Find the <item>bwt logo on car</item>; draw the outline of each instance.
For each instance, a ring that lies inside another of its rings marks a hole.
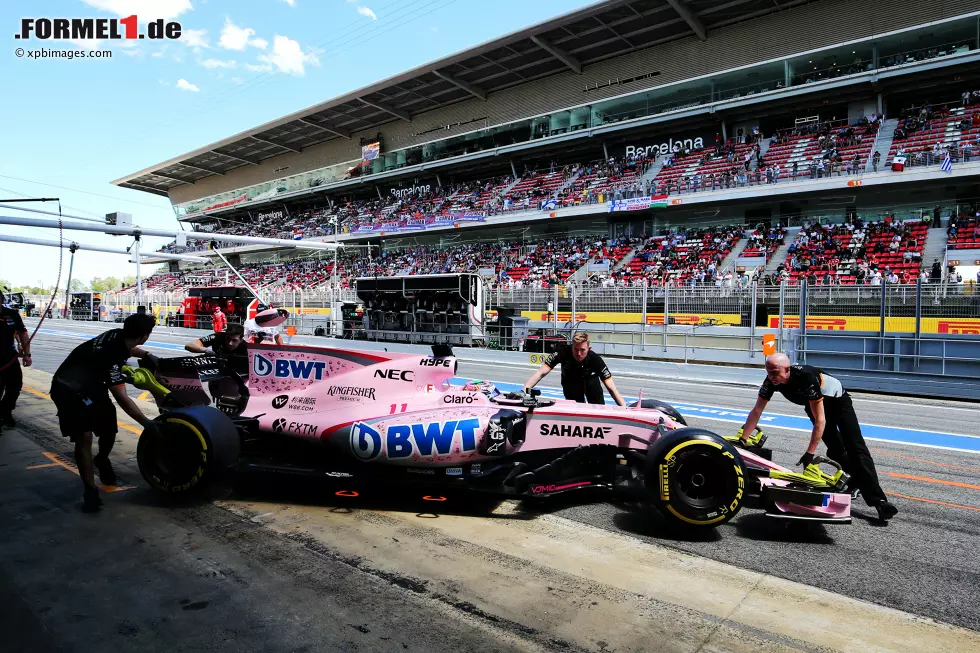
[[[253,357],[253,371],[256,376],[265,377],[272,375],[276,378],[289,379],[322,380],[327,363],[322,361],[315,361],[280,358],[273,361],[257,353]]]
[[[14,39],[29,39],[33,36],[38,39],[59,41],[93,39],[104,40],[143,39],[161,40],[165,39],[174,40],[181,38],[182,24],[172,21],[166,21],[162,18],[150,21],[143,20],[147,28],[145,34],[138,30],[139,19],[135,14],[124,18],[21,18],[20,32],[14,34]],[[125,30],[120,32],[120,26]]]
[[[394,425],[387,428],[383,437],[381,432],[369,424],[357,422],[352,426],[350,438],[351,450],[356,457],[366,461],[374,460],[384,453],[388,459],[408,458],[414,455],[431,458],[437,455],[450,455],[459,432],[460,452],[471,452],[476,450],[477,432],[480,427],[480,420],[475,417],[462,420],[450,420],[443,422],[404,424]]]

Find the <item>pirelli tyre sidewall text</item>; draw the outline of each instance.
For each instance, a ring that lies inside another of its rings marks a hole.
[[[714,527],[731,519],[741,509],[746,493],[747,484],[744,464],[736,449],[721,437],[707,430],[688,427],[671,432],[657,440],[648,451],[645,473],[645,479],[648,495],[653,503],[667,519],[677,524],[692,527]]]
[[[148,484],[156,490],[173,495],[189,493],[202,487],[238,460],[241,448],[240,436],[235,425],[226,415],[214,408],[206,406],[193,406],[172,410],[155,419],[156,429],[144,431],[138,442],[137,459],[141,474]]]

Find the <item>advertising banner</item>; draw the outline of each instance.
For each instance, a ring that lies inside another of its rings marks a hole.
[[[644,210],[652,208],[665,208],[668,204],[668,196],[664,195],[659,195],[655,196],[615,200],[609,201],[609,212]]]

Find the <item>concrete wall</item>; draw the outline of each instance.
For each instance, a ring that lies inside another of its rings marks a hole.
[[[414,136],[440,126],[483,119],[491,126],[651,88],[648,80],[586,92],[585,86],[658,70],[655,85],[659,86],[863,38],[980,10],[978,0],[893,0],[885,9],[874,3],[855,3],[848,0],[823,0],[712,31],[705,43],[693,36],[587,66],[581,76],[570,71],[491,94],[486,102],[475,99],[414,116],[412,122],[398,121],[382,126],[386,151],[432,141],[431,135]],[[359,137],[377,134],[378,127],[354,134],[352,140],[338,139],[310,147],[302,153],[289,153],[263,161],[260,165],[241,167],[223,176],[213,176],[188,185],[180,185],[170,191],[171,201],[181,203],[283,177],[273,170],[287,166],[290,175],[360,158]],[[439,132],[441,139],[470,131],[471,127],[457,127]],[[669,126],[661,131],[665,138],[673,135]]]

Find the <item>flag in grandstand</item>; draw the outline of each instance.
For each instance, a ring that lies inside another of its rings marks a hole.
[[[947,173],[951,173],[952,169],[952,163],[949,151],[947,152],[941,167],[941,171],[942,170]]]
[[[295,229],[293,235],[293,240],[302,240],[304,235],[305,231],[304,229]]]

